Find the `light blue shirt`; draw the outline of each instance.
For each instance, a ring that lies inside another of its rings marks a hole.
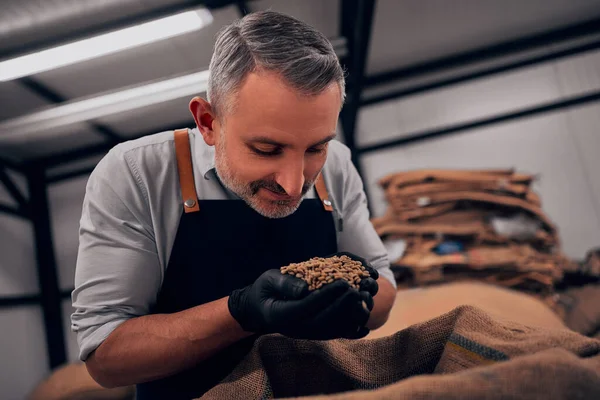
[[[147,314],[155,302],[163,281],[183,210],[172,130],[116,145],[99,163],[88,180],[80,225],[80,240],[72,299],[75,310],[71,317],[73,331],[77,333],[81,360],[85,360],[108,336],[115,328],[126,320]],[[339,251],[348,251],[366,258],[383,278],[395,285],[385,248],[370,222],[362,181],[352,163],[349,149],[338,141],[332,141],[329,146],[326,163],[322,171],[334,209]],[[215,174],[214,147],[206,145],[197,129],[189,130],[195,183],[199,199],[237,199],[234,194],[223,188]],[[307,198],[317,197],[314,188]]]

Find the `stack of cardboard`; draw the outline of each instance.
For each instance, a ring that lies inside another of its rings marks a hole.
[[[461,170],[419,170],[388,175],[379,181],[384,190],[389,207],[385,216],[371,220],[381,239],[402,239],[406,241],[406,249],[401,259],[391,260],[399,285],[418,286],[451,281],[475,279],[538,294],[544,297],[552,296],[554,284],[561,280],[565,270],[573,269],[573,263],[560,252],[557,230],[542,210],[540,197],[532,191],[533,176],[508,170],[465,171]]]

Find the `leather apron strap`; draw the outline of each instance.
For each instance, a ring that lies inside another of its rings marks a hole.
[[[195,186],[189,138],[188,129],[180,129],[175,131],[174,135],[175,147],[178,169],[181,194],[185,213],[195,212],[199,211],[199,205]]]
[[[329,212],[333,212],[333,208],[331,200],[330,200],[323,176],[324,175],[320,174],[315,182],[315,187],[319,198],[323,204],[324,209]]]
[[[196,189],[194,179],[188,129],[180,129],[175,131],[174,135],[176,155],[179,175],[180,188],[182,197],[183,205],[185,213],[195,212],[199,211],[199,207]],[[333,211],[332,203],[329,197],[323,176],[320,173],[315,182],[315,187],[319,198],[323,204],[323,208],[329,212]]]

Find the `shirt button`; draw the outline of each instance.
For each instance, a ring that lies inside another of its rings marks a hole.
[[[191,208],[195,206],[196,205],[196,201],[193,199],[187,199],[184,203],[185,206],[189,208]]]

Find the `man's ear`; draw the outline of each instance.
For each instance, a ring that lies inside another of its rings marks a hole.
[[[189,107],[197,126],[205,141],[208,145],[213,146],[215,145],[215,138],[216,134],[213,127],[216,122],[216,117],[209,102],[200,97],[195,97],[189,102]]]

